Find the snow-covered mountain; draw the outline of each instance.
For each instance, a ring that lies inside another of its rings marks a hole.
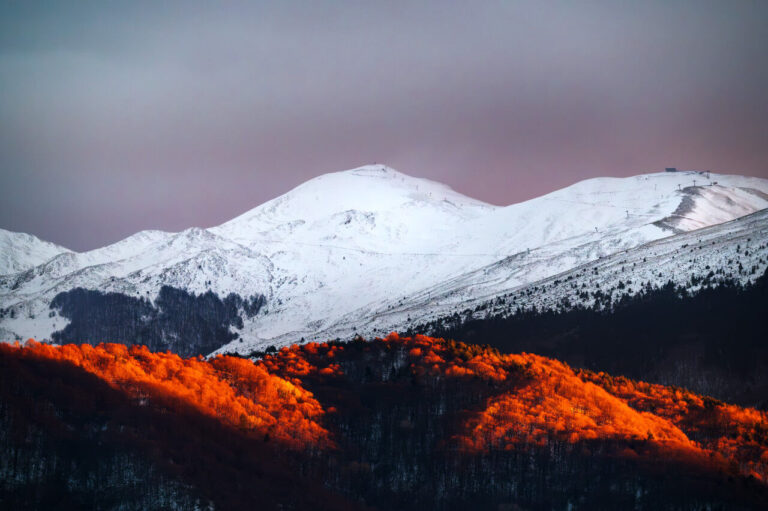
[[[33,235],[8,231],[0,228],[0,275],[8,274],[23,271],[43,263],[60,254],[70,252],[63,247],[41,240]]]
[[[388,313],[420,302],[431,315],[454,310],[466,302],[515,289],[606,257],[689,231],[737,219],[768,207],[768,181],[756,178],[688,172],[648,174],[627,178],[591,179],[535,199],[501,208],[466,197],[439,183],[407,176],[381,164],[321,176],[220,226],[207,229],[194,228],[178,233],[144,231],[110,246],[83,253],[60,250],[46,258],[25,260],[23,247],[14,250],[13,259],[20,261],[0,278],[0,340],[31,337],[48,339],[70,321],[50,310],[50,302],[59,294],[79,287],[155,300],[164,285],[199,294],[209,290],[222,298],[232,292],[242,297],[264,296],[264,306],[237,329],[241,337],[220,351],[239,351],[355,332],[368,333],[396,326],[403,318]]]

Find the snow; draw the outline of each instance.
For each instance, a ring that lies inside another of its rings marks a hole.
[[[677,231],[688,231],[722,223],[730,220],[768,207],[768,195],[754,188],[728,188],[718,185],[714,185],[707,187],[692,187],[686,188],[682,191],[687,195],[673,214],[661,222]]]
[[[18,233],[0,229],[0,275],[18,272],[30,269],[50,259],[59,254],[68,252],[66,248],[42,240],[30,234]]]
[[[457,313],[462,317],[482,318],[491,315],[508,315],[519,307],[523,309],[563,309],[564,298],[572,305],[603,306],[595,301],[593,294],[597,290],[611,295],[614,301],[624,293],[635,294],[645,285],[660,287],[670,282],[696,292],[710,275],[712,286],[726,280],[748,284],[764,273],[768,267],[768,208],[726,223],[664,238],[573,266],[579,252],[594,252],[594,243],[588,243],[570,252],[551,253],[525,261],[514,257],[444,282],[401,301],[393,300],[379,304],[375,309],[355,311],[308,339],[348,338],[356,334],[367,336],[381,335],[410,326],[419,326]],[[550,268],[572,266],[565,272],[552,272]],[[585,290],[591,295],[585,300],[578,295]],[[534,274],[533,280],[520,279],[521,274],[529,277]]]
[[[494,206],[465,196],[442,184],[408,176],[382,165],[373,165],[320,176],[215,228],[193,228],[177,233],[147,230],[110,246],[84,253],[56,252],[47,259],[26,261],[22,248],[13,250],[21,270],[0,276],[0,307],[18,309],[15,319],[0,319],[0,340],[34,336],[45,340],[62,325],[30,318],[47,317],[50,300],[61,291],[81,287],[139,295],[154,299],[163,284],[199,293],[209,289],[222,296],[232,292],[245,296],[265,294],[267,304],[257,316],[246,320],[241,336],[245,340],[221,349],[243,351],[305,339],[390,328],[413,319],[466,308],[464,304],[492,297],[592,262],[692,230],[729,221],[768,207],[768,180],[691,172],[647,174],[628,178],[594,178],[532,200],[504,207]]]

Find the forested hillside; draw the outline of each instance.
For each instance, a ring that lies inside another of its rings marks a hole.
[[[485,343],[509,353],[525,351],[557,358],[577,367],[682,387],[742,405],[768,408],[768,306],[768,271],[748,285],[725,281],[713,286],[704,285],[695,292],[688,291],[690,286],[677,286],[670,283],[662,287],[642,286],[632,295],[628,294],[606,305],[600,301],[592,307],[577,306],[556,310],[519,309],[512,314],[491,315],[476,319],[459,314],[410,329],[471,343]]]
[[[505,355],[495,349],[419,336],[404,339],[394,334],[385,339],[290,346],[252,360],[222,356],[207,361],[119,345],[0,346],[0,398],[4,452],[0,507],[31,508],[56,500],[59,509],[118,509],[212,507],[216,509],[252,509],[254,501],[269,509],[427,509],[530,509],[703,508],[752,509],[768,505],[768,418],[765,412],[731,405],[678,388],[655,385],[575,369],[555,360],[529,354]]]
[[[199,295],[168,286],[163,286],[154,302],[142,297],[135,297],[120,293],[107,293],[79,288],[57,294],[50,305],[51,314],[58,314],[70,321],[64,329],[53,333],[53,340],[58,343],[82,343],[106,341],[130,345],[145,345],[155,351],[169,350],[182,356],[205,355],[238,337],[230,328],[243,328],[243,317],[249,318],[258,313],[265,301],[261,294],[245,299],[233,293],[222,299],[210,291]]]

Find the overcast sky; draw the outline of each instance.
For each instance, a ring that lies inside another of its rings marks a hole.
[[[768,1],[461,2],[279,1],[261,4],[137,2],[0,2],[0,228],[31,233],[77,250],[95,248],[143,229],[175,230],[219,224],[315,176],[372,162],[385,163],[405,173],[445,182],[460,192],[496,204],[512,204],[593,176],[627,176],[673,166],[768,177]]]

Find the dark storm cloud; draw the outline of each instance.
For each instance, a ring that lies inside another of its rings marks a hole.
[[[238,5],[178,3],[3,3],[0,9],[0,227],[32,233],[76,249],[93,248],[145,228],[177,229],[218,224],[316,175],[372,162],[384,162],[404,172],[445,182],[462,192],[500,205],[520,201],[588,177],[629,175],[671,166],[708,169],[768,177],[768,5],[764,2],[434,2],[281,2]]]

